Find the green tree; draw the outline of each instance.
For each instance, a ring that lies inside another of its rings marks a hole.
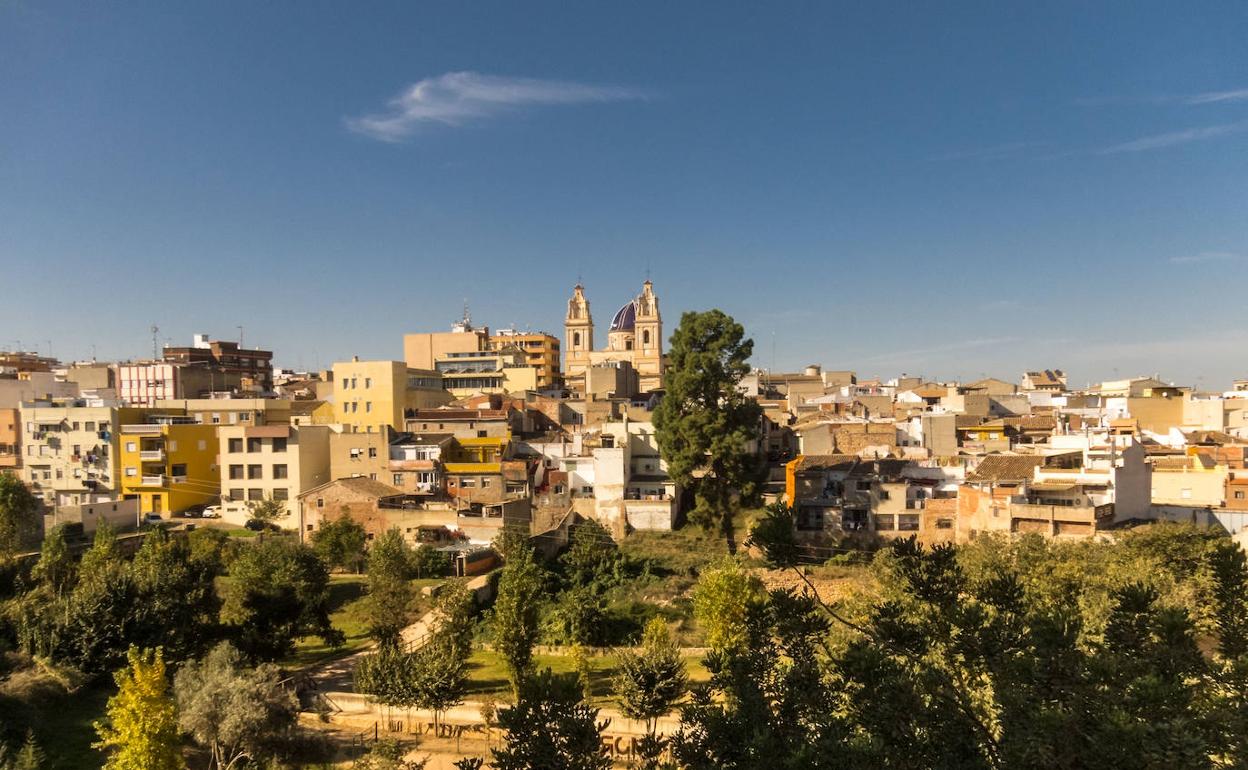
[[[202,661],[189,661],[177,673],[174,680],[174,693],[179,714],[179,727],[197,743],[209,751],[211,769],[224,770],[245,762],[252,763],[276,756],[295,725],[298,707],[295,697],[284,685],[281,670],[271,663],[252,668],[247,667],[238,651],[226,641],[211,649]]]
[[[433,712],[435,729],[440,722],[441,715],[448,709],[462,703],[467,684],[467,660],[459,646],[444,638],[434,638],[408,656],[413,693],[412,705]]]
[[[394,528],[387,531],[375,540],[369,552],[367,569],[368,585],[368,619],[371,636],[381,645],[397,645],[401,637],[401,632],[408,624],[408,614],[412,599],[412,588],[409,580],[410,550],[398,529]]]
[[[54,528],[47,533],[42,544],[40,558],[32,571],[32,577],[48,584],[59,599],[72,587],[76,573],[76,566],[65,538],[65,524]]]
[[[329,618],[328,569],[310,548],[276,537],[244,549],[230,566],[230,578],[221,613],[222,621],[227,624],[239,649],[252,660],[275,660],[289,654],[296,638],[316,634],[327,644],[338,647],[344,641],[342,632],[334,628]]]
[[[277,521],[287,516],[286,503],[272,498],[247,502],[249,521],[267,528],[276,526]]]
[[[601,736],[609,721],[597,721],[598,711],[583,702],[579,686],[573,676],[556,676],[547,668],[541,673],[526,678],[520,685],[516,704],[498,712],[498,723],[507,735],[505,745],[494,749],[492,767],[498,770],[548,770],[555,767],[564,770],[609,770],[612,761],[601,750]]]
[[[434,598],[433,607],[435,619],[435,626],[432,634],[434,638],[444,640],[453,647],[457,655],[466,660],[471,653],[474,630],[474,620],[477,608],[474,593],[468,589],[465,580],[449,580],[441,586]]]
[[[625,717],[646,722],[648,734],[655,735],[658,719],[671,711],[687,690],[688,676],[679,649],[672,639],[666,623],[660,618],[654,618],[646,625],[640,651],[625,650],[619,654],[617,675],[613,683],[615,692]]]
[[[618,547],[605,528],[597,521],[590,519],[576,524],[572,529],[569,546],[560,556],[559,561],[565,576],[572,586],[609,585],[620,580],[620,559]]]
[[[450,575],[452,567],[452,558],[449,553],[443,552],[428,544],[421,544],[411,551],[411,573],[417,578],[436,578]]]
[[[531,550],[517,549],[502,571],[495,603],[492,612],[492,632],[495,649],[505,660],[514,692],[518,691],[520,683],[529,675],[532,665],[532,652],[538,636],[538,624],[541,602],[544,591],[544,580],[542,570]]]
[[[707,645],[712,648],[721,650],[738,646],[746,641],[746,630],[745,623],[749,605],[762,598],[762,586],[758,578],[746,572],[734,558],[726,557],[716,566],[705,570],[700,576],[693,593],[694,617],[705,632]]]
[[[330,566],[357,572],[361,569],[365,559],[365,549],[367,537],[364,527],[353,519],[345,515],[324,523],[312,535],[312,545],[317,554]]]
[[[213,584],[221,566],[212,552],[194,554],[187,538],[174,535],[161,527],[149,532],[128,568],[137,599],[131,614],[128,641],[142,647],[161,647],[172,660],[180,660],[200,654],[216,634],[221,604]]]
[[[602,598],[599,592],[587,585],[562,591],[550,605],[544,620],[545,631],[553,643],[597,646],[603,643],[606,621]]]
[[[0,745],[0,770],[43,770],[46,766],[46,756],[36,740],[33,732],[28,729],[24,743],[15,752],[11,752],[9,745]]]
[[[10,558],[33,541],[40,529],[40,521],[39,514],[42,504],[16,475],[0,474],[0,560]]]
[[[756,401],[745,396],[738,385],[748,371],[754,342],[744,337],[744,328],[719,309],[704,312],[686,312],[671,339],[670,360],[665,377],[665,395],[656,408],[653,419],[659,446],[673,480],[693,492],[694,502],[690,519],[708,528],[718,526],[726,536],[730,550],[736,548],[731,517],[739,505],[757,503],[765,470],[750,445],[757,439],[762,410]]]
[[[368,753],[364,755],[354,762],[352,766],[352,770],[422,770],[426,767],[428,758],[407,759],[406,755],[411,751],[408,747],[392,739],[382,739],[373,744]]]
[[[180,770],[186,766],[181,755],[175,703],[169,695],[165,664],[160,649],[144,653],[132,648],[128,655],[129,665],[116,673],[115,680],[119,691],[108,700],[106,720],[94,724],[100,739],[94,746],[109,753],[104,770]]]

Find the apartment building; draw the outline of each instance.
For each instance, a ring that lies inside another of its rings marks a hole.
[[[120,469],[120,490],[122,499],[138,499],[141,512],[168,515],[183,512],[192,506],[216,504],[221,496],[221,478],[217,462],[218,452],[217,426],[198,424],[183,415],[148,415],[147,421],[125,423],[120,426],[117,464]]]
[[[562,381],[562,375],[560,367],[561,351],[559,337],[542,332],[521,332],[513,328],[498,330],[489,337],[489,347],[494,350],[503,350],[509,348],[515,348],[524,352],[526,365],[535,370],[536,388],[542,389],[556,386]]]
[[[154,407],[160,400],[195,398],[203,397],[215,392],[226,392],[238,390],[242,383],[238,373],[223,371],[207,366],[166,362],[135,362],[118,364],[117,369],[117,395],[125,405]]]
[[[478,394],[501,394],[516,393],[537,389],[539,380],[539,369],[529,365],[526,352],[516,347],[508,346],[498,350],[448,353],[435,361],[435,370],[439,373],[444,387],[458,399]]]
[[[350,361],[335,363],[333,367],[335,421],[345,426],[350,432],[378,432],[385,428],[402,429],[407,410],[427,409],[449,403],[453,397],[443,388],[442,375],[436,371],[410,368],[402,361],[361,361],[356,356]]]
[[[405,364],[411,368],[425,370],[434,369],[436,361],[444,358],[453,353],[472,353],[488,350],[490,337],[488,328],[474,328],[466,310],[464,317],[453,324],[450,332],[416,333],[405,334],[403,339]]]
[[[250,392],[270,392],[273,387],[272,351],[243,348],[239,342],[216,340],[210,340],[207,334],[196,334],[190,347],[165,346],[161,355],[166,362],[200,366],[220,372],[224,377],[237,378],[241,389]]]
[[[286,515],[274,523],[286,529],[297,526],[297,498],[303,491],[330,481],[330,438],[333,430],[327,426],[255,425],[220,426],[217,431],[220,450],[219,469],[223,518],[234,523],[244,523],[250,516],[249,504],[263,500],[281,501],[286,507]]]
[[[388,468],[390,443],[396,432],[388,426],[383,426],[380,430],[373,432],[352,432],[348,430],[334,430],[329,437],[330,467],[330,479],[359,478],[367,478],[374,481],[380,481],[385,478]]]
[[[117,461],[118,431],[123,423],[140,421],[143,410],[118,407],[117,402],[100,399],[68,399],[59,401],[37,401],[24,403],[19,411],[20,435],[18,439],[22,454],[22,476],[45,504],[56,507],[108,501],[118,498],[120,481]]]
[[[20,414],[18,409],[12,408],[0,408],[0,473],[16,473],[21,466],[21,445]]]

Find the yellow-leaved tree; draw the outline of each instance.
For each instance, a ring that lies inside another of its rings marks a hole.
[[[109,753],[104,770],[183,770],[185,764],[181,753],[175,702],[170,695],[165,665],[160,648],[143,652],[132,646],[128,652],[129,665],[114,674],[119,692],[108,700],[106,721],[95,723],[95,730],[101,739],[93,746]]]

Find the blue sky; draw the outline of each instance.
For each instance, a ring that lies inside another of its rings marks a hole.
[[[1230,3],[368,3],[82,3],[0,1],[0,265],[11,285],[0,305],[0,348],[20,343],[69,358],[142,355],[150,349],[149,324],[179,344],[199,330],[273,348],[281,365],[313,367],[349,356],[400,358],[402,332],[446,328],[467,299],[478,322],[559,331],[570,288],[581,274],[600,325],[651,274],[671,329],[682,310],[720,307],[747,324],[762,366],[795,367],[810,362],[872,374],[1016,378],[1023,368],[1064,366],[1076,382],[1143,372],[1217,389],[1248,373],[1248,312],[1242,300],[1248,264],[1248,7]]]

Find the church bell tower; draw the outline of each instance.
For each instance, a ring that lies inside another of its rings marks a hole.
[[[583,286],[578,283],[574,288],[574,292],[568,303],[563,348],[565,352],[565,373],[569,375],[581,374],[588,368],[590,361],[590,352],[594,350],[593,325],[589,302],[584,295]]]

